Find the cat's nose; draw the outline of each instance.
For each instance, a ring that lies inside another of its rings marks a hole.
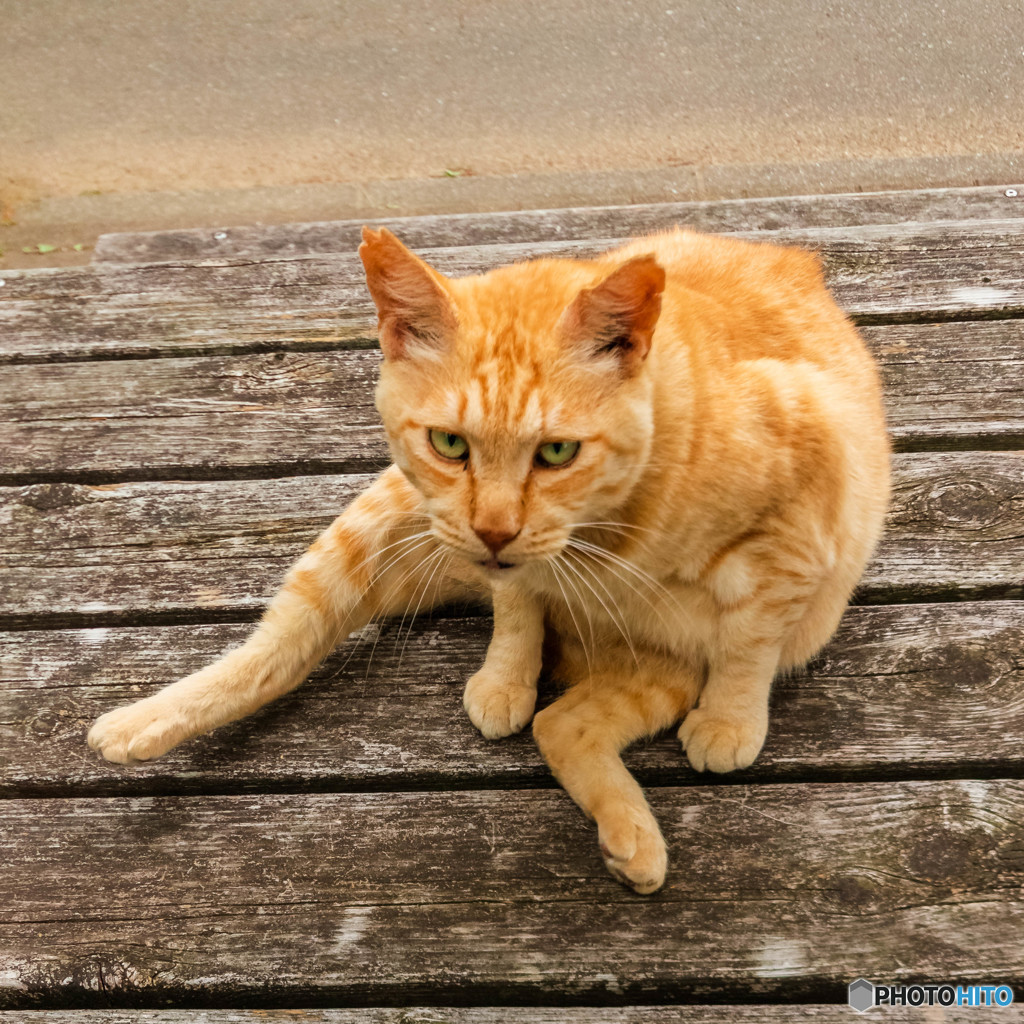
[[[475,532],[490,550],[495,557],[501,549],[506,546],[519,535],[520,530],[516,529],[513,533],[507,530],[484,528],[474,528]]]

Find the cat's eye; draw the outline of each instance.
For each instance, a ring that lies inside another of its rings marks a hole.
[[[460,435],[440,430],[432,429],[428,432],[430,442],[435,451],[444,458],[456,461],[464,460],[468,455],[468,443]]]
[[[536,457],[538,464],[547,467],[559,467],[567,465],[576,455],[580,447],[580,441],[558,441],[544,444],[537,450]]]

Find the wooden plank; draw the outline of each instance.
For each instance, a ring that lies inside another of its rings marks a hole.
[[[0,378],[0,405],[6,412],[0,427],[0,449],[6,452],[0,483],[74,479],[86,482],[241,474],[258,475],[381,467],[389,458],[373,400],[380,356],[376,351],[280,352],[262,354],[9,366]],[[866,339],[878,357],[886,391],[887,412],[894,443],[902,450],[1024,446],[1024,320],[865,328]]]
[[[1010,447],[1024,448],[1024,320],[862,327],[861,332],[877,360],[884,384],[889,431],[897,450],[923,450],[927,448]]]
[[[424,1007],[418,1008],[203,1010],[146,1010],[0,1011],[0,1024],[187,1024],[264,1024],[293,1022],[297,1024],[637,1024],[833,1024],[847,1024],[851,1020],[849,1006],[837,1004],[790,1005],[689,1005],[616,1007]],[[929,1024],[928,1011],[910,1007],[886,1007],[884,1020],[892,1024]],[[979,1011],[968,1008],[951,1008],[943,1010],[942,1024],[977,1024]],[[1016,1024],[1024,1020],[1024,1008],[1014,1005],[999,1009],[999,1024]]]
[[[495,743],[484,740],[471,726],[460,704],[462,685],[481,664],[490,635],[489,618],[441,618],[404,628],[394,621],[345,641],[302,688],[254,716],[183,746],[154,763],[126,767],[105,762],[85,746],[84,734],[98,715],[141,697],[213,660],[248,634],[249,626],[236,624],[0,633],[0,796],[106,795],[284,790],[487,787],[552,784],[529,734]],[[769,739],[755,766],[730,780],[869,779],[952,775],[1020,775],[1024,766],[1024,604],[1017,602],[849,608],[835,638],[807,670],[775,681]],[[629,752],[627,762],[646,784],[690,784],[707,779],[689,768],[673,732]],[[551,685],[542,686],[541,703],[554,697]]]
[[[38,362],[287,349],[365,347],[373,345],[374,318],[357,256],[327,254],[262,261],[220,259],[191,263],[11,271],[0,278],[0,362]],[[804,245],[824,251],[829,281],[840,304],[863,323],[1020,317],[1024,311],[1024,219],[926,224],[871,225],[849,228],[810,228],[754,233],[756,239]],[[446,273],[464,274],[535,256],[594,255],[622,239],[556,241],[425,249],[423,255]]]
[[[0,480],[83,479],[96,483],[133,475],[142,479],[217,476],[226,469],[266,475],[382,467],[389,462],[385,437],[372,399],[381,355],[375,351],[346,352],[282,352],[241,356],[13,366],[6,369],[0,384],[0,403],[6,414],[0,426],[0,447],[9,453]]]
[[[1,1002],[24,1007],[39,999],[86,1006],[121,1001],[189,1000],[194,1003],[332,1001],[355,1003],[615,1001],[668,1002],[681,998],[841,1000],[854,974],[881,980],[935,979],[1020,985],[1024,976],[1024,782],[1001,780],[701,787],[648,791],[674,860],[666,889],[653,898],[636,897],[604,873],[593,832],[563,792],[547,791],[280,795],[7,801],[0,843],[0,942]]]
[[[894,458],[894,486],[885,535],[875,558],[867,568],[859,592],[868,600],[877,600],[888,585],[917,597],[992,596],[1024,598],[1024,463],[1024,453],[1012,453],[956,453],[928,455],[899,455]]]
[[[127,483],[106,485],[46,484],[0,489],[0,564],[5,584],[0,591],[0,624],[10,627],[225,620],[255,617],[276,589],[290,564],[370,480],[364,476],[327,475],[259,480]],[[895,495],[887,533],[857,592],[860,602],[983,597],[1020,597],[1024,592],[1020,540],[1024,527],[1024,458],[1019,452],[905,454],[894,457]]]
[[[179,614],[198,608],[214,613],[228,609],[254,618],[277,587],[289,565],[372,478],[368,476],[323,476],[240,481],[137,483],[96,486],[48,484],[0,490],[0,537],[5,585],[0,594],[0,614],[117,613],[132,610]]]
[[[646,233],[681,224],[701,231],[720,232],[780,230],[785,228],[830,227],[903,222],[932,222],[941,220],[1008,219],[1022,216],[1021,198],[1005,196],[1005,188],[984,187],[727,200],[391,218],[134,233],[113,233],[100,236],[92,256],[95,263],[138,263],[226,258],[263,259],[352,251],[359,243],[362,224],[388,227],[413,247],[427,248],[466,245],[616,237]]]

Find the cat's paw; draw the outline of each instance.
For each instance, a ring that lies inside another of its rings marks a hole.
[[[607,869],[616,879],[641,894],[652,894],[664,884],[667,868],[667,850],[658,825],[648,809],[623,803],[615,806],[610,812],[603,813],[598,819],[600,849]]]
[[[683,721],[678,734],[692,767],[698,771],[708,770],[719,773],[747,767],[755,760],[763,745],[767,732],[767,721],[758,717],[744,718],[714,714],[698,707],[691,710]]]
[[[464,707],[473,725],[488,739],[499,739],[521,731],[533,717],[536,701],[536,687],[520,683],[511,682],[484,666],[468,680],[464,693]]]
[[[161,756],[188,736],[187,722],[162,700],[152,696],[103,715],[94,723],[87,736],[88,745],[102,754],[109,761],[124,764],[148,760]]]

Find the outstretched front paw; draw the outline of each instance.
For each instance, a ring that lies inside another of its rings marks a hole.
[[[763,745],[767,732],[767,721],[759,717],[749,717],[716,715],[698,706],[688,713],[679,730],[678,734],[692,767],[698,771],[708,770],[719,773],[747,767],[755,760]]]
[[[597,817],[600,849],[606,866],[613,877],[643,895],[653,893],[664,884],[667,868],[667,851],[658,824],[646,807],[635,806],[624,802],[614,806]]]
[[[153,759],[161,755],[188,736],[187,723],[163,700],[151,697],[102,715],[88,732],[87,741],[91,748],[98,751],[109,761],[125,764]]]
[[[520,732],[531,720],[534,713],[537,693],[535,686],[510,681],[485,666],[467,681],[464,693],[464,707],[473,725],[488,739],[498,739]]]

